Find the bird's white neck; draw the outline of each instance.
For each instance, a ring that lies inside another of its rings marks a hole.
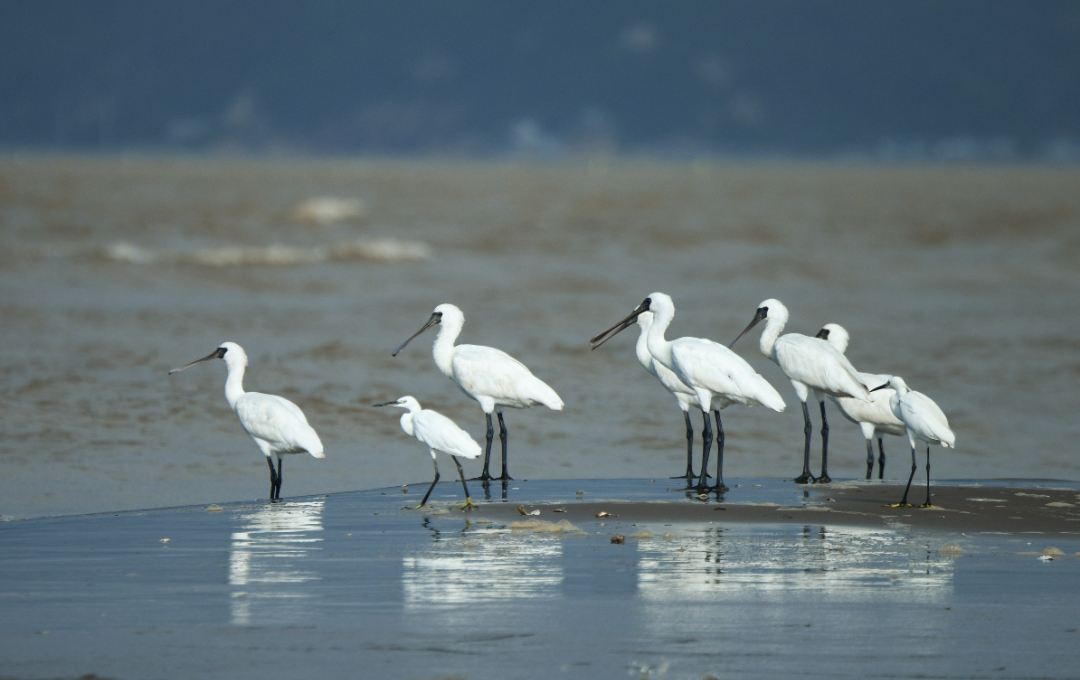
[[[776,306],[769,309],[765,327],[760,337],[759,344],[760,351],[767,357],[777,363],[777,358],[775,354],[775,345],[776,341],[783,330],[789,317],[787,310],[782,307]]]
[[[639,316],[640,333],[636,343],[635,350],[636,356],[639,362],[646,370],[655,375],[656,371],[654,364],[654,360],[648,349],[648,335],[651,324],[651,314],[648,323],[642,323]]]
[[[647,346],[648,352],[654,360],[658,361],[668,369],[672,369],[672,357],[671,342],[666,340],[665,333],[667,328],[673,320],[674,311],[664,308],[653,310],[653,319],[647,335]]]
[[[227,363],[228,373],[225,385],[225,396],[229,406],[235,410],[237,402],[245,393],[242,383],[246,366],[242,363]]]
[[[433,346],[433,355],[435,363],[441,372],[448,377],[453,378],[453,368],[452,361],[454,353],[454,343],[462,329],[462,324],[455,319],[449,319],[445,317],[439,326],[439,331]]]
[[[400,423],[403,430],[408,436],[414,436],[413,419],[413,415],[414,411],[410,407],[410,412],[406,413],[401,416]]]

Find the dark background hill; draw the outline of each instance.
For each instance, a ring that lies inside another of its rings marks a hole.
[[[189,0],[184,2],[97,0],[63,2],[11,0],[0,4],[0,149],[137,150],[498,155],[502,154],[639,153],[676,156],[710,154],[965,159],[1080,159],[1080,3],[1070,0],[902,0],[781,0],[710,2],[475,2],[317,2]]]

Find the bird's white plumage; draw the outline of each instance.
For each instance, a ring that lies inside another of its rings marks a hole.
[[[661,383],[676,399],[682,411],[688,412],[691,406],[700,410],[700,403],[694,391],[678,378],[675,373],[655,360],[648,350],[648,333],[653,321],[653,312],[646,311],[639,314],[636,321],[640,329],[640,334],[635,347],[635,353],[639,363]],[[729,401],[721,407],[728,405]]]
[[[481,447],[472,437],[449,418],[435,411],[422,408],[417,400],[411,396],[404,396],[395,404],[409,411],[401,416],[400,423],[403,431],[428,446],[430,454],[434,459],[436,450],[451,455],[474,459],[481,455]]]
[[[433,345],[433,355],[438,368],[466,394],[477,401],[486,414],[505,407],[522,409],[539,403],[554,410],[563,410],[564,403],[552,388],[532,374],[524,364],[502,351],[491,347],[472,345],[453,345],[464,325],[464,314],[453,304],[441,304],[433,310],[441,315],[439,332]]]
[[[834,402],[846,418],[859,425],[865,439],[871,440],[878,434],[886,434],[901,436],[905,434],[905,426],[893,413],[890,401],[895,392],[890,387],[872,393],[870,402],[850,397],[837,397],[829,395],[830,400]],[[825,340],[835,349],[842,354],[846,352],[850,337],[846,329],[837,324],[826,324],[822,330],[829,331]],[[864,386],[870,389],[887,384],[892,375],[857,372],[854,374]]]
[[[227,342],[219,346],[226,351],[222,357],[228,368],[225,391],[227,401],[238,417],[242,426],[255,442],[265,456],[285,454],[308,453],[316,458],[325,458],[324,448],[316,432],[309,424],[301,410],[292,402],[279,396],[253,392],[245,392],[242,383],[248,360],[245,352],[238,344]]]
[[[759,346],[762,353],[777,364],[788,377],[802,403],[808,399],[808,389],[837,397],[850,397],[869,402],[871,398],[867,387],[858,380],[856,371],[846,357],[824,340],[795,333],[780,335],[789,317],[788,309],[778,300],[771,299],[761,302],[757,309],[767,309],[766,326],[761,335]]]
[[[946,417],[938,405],[923,393],[910,390],[903,379],[893,375],[887,383],[896,391],[889,402],[894,415],[904,423],[913,450],[917,439],[930,444],[938,444],[947,448],[955,448],[955,435],[950,428]]]
[[[675,308],[671,297],[657,291],[649,296],[651,310],[654,316],[647,340],[648,351],[656,361],[673,372],[682,382],[693,390],[703,411],[710,411],[714,400],[720,399],[719,407],[724,401],[746,405],[763,405],[781,413],[786,407],[780,394],[743,359],[726,347],[706,339],[686,337],[671,341],[666,340],[664,335],[674,316]]]

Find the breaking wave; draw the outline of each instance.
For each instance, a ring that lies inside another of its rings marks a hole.
[[[313,264],[336,261],[366,261],[390,263],[428,260],[431,248],[425,243],[392,239],[363,239],[324,246],[299,247],[276,244],[261,246],[226,246],[186,250],[149,248],[122,241],[104,248],[104,257],[115,261],[139,264],[174,263],[220,267],[244,265],[261,265],[284,266]]]

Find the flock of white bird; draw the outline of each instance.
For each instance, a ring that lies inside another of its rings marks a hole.
[[[802,406],[805,442],[802,472],[795,483],[827,483],[828,424],[825,407],[826,395],[863,432],[867,448],[867,480],[872,476],[874,461],[873,438],[879,438],[879,478],[883,478],[885,458],[882,435],[908,435],[913,464],[900,506],[905,506],[916,469],[916,440],[926,444],[927,495],[923,507],[930,507],[930,444],[953,448],[956,440],[941,409],[926,395],[909,389],[899,376],[857,372],[845,355],[850,336],[840,325],[826,324],[814,338],[796,333],[781,334],[790,314],[779,300],[767,299],[759,305],[750,324],[727,346],[707,339],[687,337],[667,341],[664,334],[674,318],[675,306],[668,294],[652,293],[627,317],[591,339],[593,350],[635,323],[641,330],[635,349],[638,360],[675,398],[684,415],[687,443],[687,471],[678,477],[700,493],[728,491],[723,479],[724,432],[719,411],[731,405],[763,406],[782,413],[785,402],[771,384],[730,348],[759,322],[766,321],[758,344],[761,352],[779,366],[791,383]],[[503,416],[504,407],[523,409],[537,404],[561,411],[564,403],[552,388],[532,374],[525,365],[500,350],[484,346],[454,344],[464,325],[464,314],[453,304],[438,305],[424,326],[393,351],[394,356],[429,327],[440,326],[432,350],[437,368],[480,405],[487,420],[485,459],[480,481],[511,481],[507,466],[507,432]],[[170,375],[211,359],[224,359],[228,372],[225,387],[226,400],[269,463],[272,501],[280,498],[283,454],[305,453],[323,459],[323,444],[299,408],[283,397],[244,391],[242,382],[248,359],[242,347],[227,341],[208,356],[170,371]],[[421,405],[412,395],[376,405],[405,408],[401,428],[429,448],[436,476],[417,508],[424,506],[440,477],[435,452],[447,453],[455,463],[466,497],[465,510],[474,507],[458,457],[479,458],[481,446],[450,419]],[[807,401],[812,392],[821,411],[822,461],[821,475],[810,474],[811,424]],[[699,409],[704,419],[701,472],[694,474],[691,408]],[[494,432],[492,414],[499,420],[502,455],[501,476],[492,478],[489,469]],[[714,438],[710,413],[716,424],[717,463],[714,484],[709,484],[708,464]]]

